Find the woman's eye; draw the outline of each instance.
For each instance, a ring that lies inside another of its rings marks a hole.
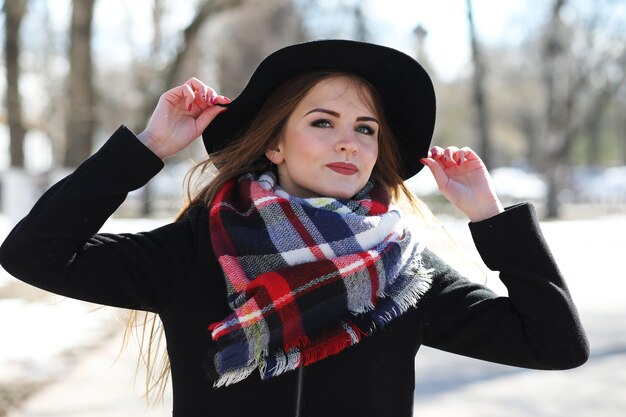
[[[332,125],[330,121],[326,119],[318,119],[320,120],[316,120],[311,123],[311,126],[316,127],[324,128],[328,127],[332,127]]]
[[[360,125],[362,126],[357,126],[357,128],[355,130],[359,133],[367,135],[373,135],[375,134],[375,130],[371,127],[367,125]]]

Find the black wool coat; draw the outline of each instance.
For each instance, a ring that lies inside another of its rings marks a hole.
[[[583,364],[589,355],[587,341],[570,294],[541,234],[533,207],[525,204],[508,208],[503,214],[469,225],[476,245],[487,267],[499,271],[510,296],[498,296],[487,288],[465,279],[426,248],[423,257],[426,267],[433,269],[433,285],[419,304],[383,330],[340,354],[304,368],[262,382],[256,373],[240,383],[216,389],[202,368],[213,342],[206,327],[229,314],[223,275],[212,251],[206,207],[192,207],[181,220],[142,234],[98,234],[99,229],[125,199],[128,192],[144,185],[163,167],[163,163],[123,125],[98,151],[67,177],[50,188],[5,240],[0,250],[0,263],[10,273],[21,280],[54,293],[101,304],[158,313],[164,325],[172,375],[174,417],[223,416],[412,416],[415,380],[414,359],[421,344],[467,356],[514,366],[542,369],[566,369]]]

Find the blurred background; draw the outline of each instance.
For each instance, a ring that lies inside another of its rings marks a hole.
[[[623,252],[626,223],[626,4],[623,0],[370,0],[133,0],[3,0],[0,17],[3,60],[0,69],[0,240],[28,210],[44,190],[94,152],[122,122],[136,132],[142,131],[161,93],[195,75],[228,97],[235,98],[262,57],[282,46],[311,39],[336,38],[362,40],[391,46],[417,58],[432,75],[438,98],[438,116],[434,139],[435,145],[469,145],[482,156],[493,176],[498,192],[506,204],[533,201],[544,223],[544,231],[567,278],[592,339],[593,359],[582,369],[558,374],[513,370],[425,350],[417,360],[416,414],[472,416],[509,415],[622,415],[626,402],[617,388],[626,388],[626,363],[624,274],[616,261]],[[31,416],[28,403],[53,382],[62,380],[105,342],[119,337],[119,313],[46,295],[18,283],[0,270],[0,417],[10,412]],[[132,193],[105,228],[110,231],[140,231],[171,220],[181,205],[183,176],[190,166],[206,156],[199,140],[191,148],[166,161],[166,168],[148,185]],[[468,250],[473,250],[463,219],[439,196],[430,174],[425,170],[407,183],[438,214],[449,233]],[[495,275],[487,284],[504,293]],[[36,338],[23,329],[38,329]],[[108,415],[138,415],[122,411]]]

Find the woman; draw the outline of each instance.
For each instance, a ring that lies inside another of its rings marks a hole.
[[[242,94],[232,102],[195,78],[163,95],[145,131],[136,136],[123,125],[97,153],[48,191],[3,243],[0,260],[5,269],[20,279],[50,291],[93,302],[157,313],[164,325],[171,368],[175,416],[311,415],[406,416],[413,414],[414,358],[421,344],[473,357],[516,366],[543,369],[565,369],[581,365],[588,357],[587,342],[571,297],[542,237],[532,206],[524,204],[503,210],[482,161],[469,148],[429,148],[434,125],[435,99],[431,81],[417,61],[393,49],[359,42],[330,40],[293,45],[275,52],[260,64]],[[499,271],[510,297],[498,297],[488,289],[464,279],[421,244],[418,231],[408,229],[401,210],[394,205],[408,194],[401,181],[417,173],[424,164],[431,169],[442,193],[469,218],[474,240],[487,266]],[[195,193],[176,222],[152,231],[133,235],[96,234],[131,190],[141,187],[163,167],[162,160],[186,147],[201,133],[211,158],[201,168],[214,165],[219,171],[213,180]]]

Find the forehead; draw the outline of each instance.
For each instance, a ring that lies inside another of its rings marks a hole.
[[[349,106],[359,110],[374,114],[376,113],[372,95],[368,88],[357,79],[346,76],[336,76],[321,80],[315,84],[299,104],[299,108],[314,106],[320,106],[324,104],[334,105]]]

